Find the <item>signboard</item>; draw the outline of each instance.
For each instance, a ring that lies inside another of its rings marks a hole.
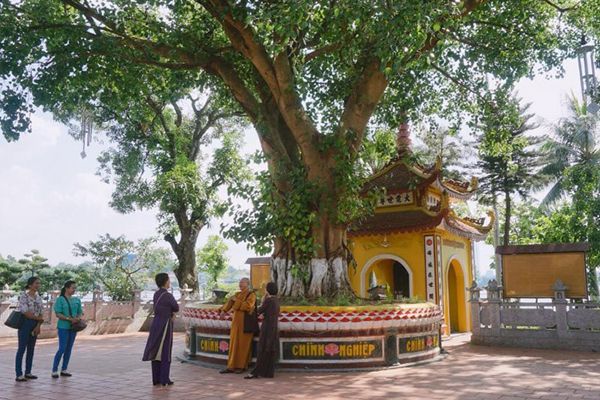
[[[342,341],[340,340],[322,341],[282,341],[281,345],[282,349],[282,361],[301,361],[305,362],[311,360],[328,362],[329,360],[344,361],[364,361],[379,360],[383,359],[383,339],[367,339],[361,340]]]
[[[439,346],[439,336],[436,334],[428,334],[428,335],[408,337],[398,337],[398,351],[399,355],[403,354],[407,354],[426,351],[434,349]]]
[[[426,284],[426,299],[428,302],[435,303],[435,274],[436,274],[435,270],[434,243],[434,236],[425,236],[424,239],[425,264]]]
[[[206,336],[196,335],[196,354],[204,355],[217,358],[222,358],[226,359],[229,352],[230,340],[228,336],[215,337],[213,336]],[[253,358],[256,354],[256,350],[257,344],[255,339],[252,346],[252,352]]]
[[[565,295],[569,298],[587,298],[586,260],[584,251],[573,251],[578,249],[573,245],[536,245],[532,246],[511,246],[510,252],[504,248],[498,248],[497,253],[502,254],[502,270],[504,297],[524,298],[529,297],[554,297],[553,286],[557,280],[562,281],[567,288]]]
[[[229,337],[216,337],[202,336],[198,335],[196,338],[197,347],[196,345],[196,352],[200,354],[213,355],[218,355],[222,356],[227,357],[229,348]]]
[[[270,280],[271,269],[270,264],[252,264],[250,270],[251,283],[253,288],[260,291],[263,296],[266,285]]]

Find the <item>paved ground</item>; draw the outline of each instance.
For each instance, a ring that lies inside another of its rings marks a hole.
[[[177,384],[167,388],[155,388],[150,383],[150,365],[140,361],[146,334],[85,337],[78,337],[70,370],[75,374],[72,378],[51,379],[49,370],[52,357],[57,345],[55,339],[38,342],[33,370],[41,379],[24,383],[14,382],[14,341],[0,338],[0,399],[20,400],[39,399],[73,400],[150,399],[264,399],[463,399],[467,400],[524,399],[581,399],[600,400],[600,354],[482,347],[469,345],[466,336],[455,337],[444,344],[451,354],[442,361],[414,367],[357,373],[322,373],[281,372],[272,380],[265,379],[246,381],[239,375],[219,375],[215,370],[189,364],[173,363],[172,378]],[[175,352],[181,352],[183,338],[178,336]]]

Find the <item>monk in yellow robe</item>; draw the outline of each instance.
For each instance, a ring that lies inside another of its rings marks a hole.
[[[228,357],[227,368],[219,372],[221,373],[241,373],[246,370],[250,361],[253,337],[254,333],[244,333],[244,314],[247,312],[254,312],[256,299],[256,295],[250,289],[250,280],[247,278],[242,278],[239,283],[240,291],[235,293],[220,310],[222,320],[227,312],[232,311],[233,315],[230,333],[229,353]]]

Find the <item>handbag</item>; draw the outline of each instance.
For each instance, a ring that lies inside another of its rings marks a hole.
[[[18,329],[22,326],[24,319],[24,315],[19,311],[13,310],[7,319],[4,324],[9,327],[11,328]]]
[[[77,322],[71,322],[71,330],[78,332],[83,330],[87,328],[87,323],[81,319]],[[66,300],[69,310],[69,315],[72,319],[73,316],[72,309],[69,301],[65,296],[65,302]]]
[[[260,331],[258,322],[257,309],[257,302],[255,301],[254,309],[253,312],[244,312],[244,320],[243,333],[251,333],[257,335]],[[246,297],[244,301],[250,296],[253,292],[250,292]]]

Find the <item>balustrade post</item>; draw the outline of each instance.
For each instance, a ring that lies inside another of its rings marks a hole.
[[[553,286],[554,295],[553,302],[555,310],[555,317],[557,333],[559,338],[566,337],[568,333],[567,308],[566,290],[568,289],[560,279],[557,279]]]
[[[14,295],[15,291],[9,289],[11,288],[6,284],[5,284],[2,291],[0,291],[0,304],[9,303],[10,298]]]
[[[55,303],[61,292],[60,291],[55,289],[48,292],[50,296],[50,299],[48,303],[48,318],[47,323],[51,325],[53,318],[53,307]]]
[[[190,296],[193,290],[189,288],[187,283],[185,283],[182,288],[180,288],[181,297],[180,299],[180,303],[182,309],[190,300],[191,302],[191,298]]]
[[[131,317],[135,319],[135,315],[141,305],[141,294],[142,290],[140,289],[135,289],[133,290],[132,309],[132,313]]]
[[[487,301],[489,310],[490,326],[491,334],[496,337],[500,336],[501,332],[501,294],[502,288],[495,279],[489,281],[486,287],[488,297]]]
[[[99,310],[99,305],[102,303],[103,299],[103,291],[98,288],[95,288],[93,292],[93,299],[92,297],[93,305],[93,320],[97,322],[97,317]]]
[[[4,312],[9,310],[11,305],[10,299],[14,295],[14,291],[10,290],[10,287],[6,284],[3,289],[0,293],[0,321],[3,321],[8,317],[8,311],[5,317]]]
[[[476,281],[474,279],[471,285],[467,290],[469,291],[469,300],[471,311],[471,328],[473,336],[478,336],[480,333],[481,324],[480,319],[480,289],[477,285]]]

